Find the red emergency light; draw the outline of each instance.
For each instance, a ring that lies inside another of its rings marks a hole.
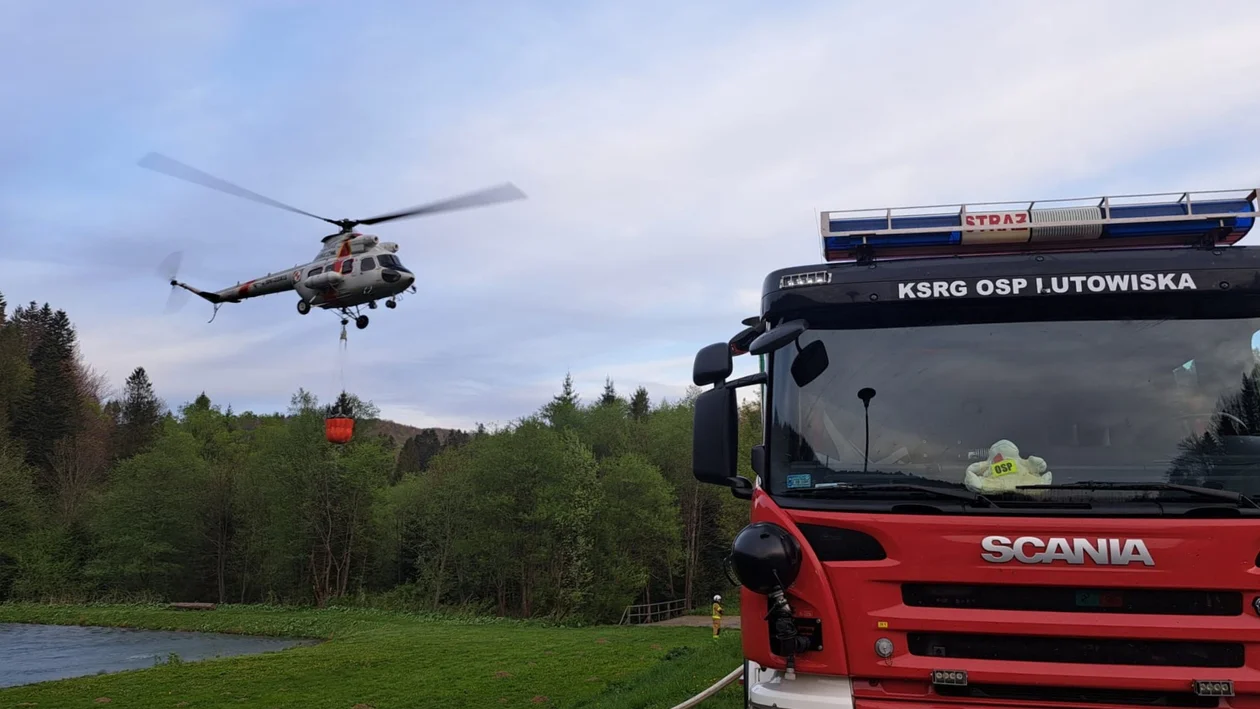
[[[998,202],[822,212],[819,220],[826,262],[857,260],[867,252],[881,258],[1138,248],[1233,244],[1243,238],[1255,224],[1260,189],[1110,196],[1030,202]]]

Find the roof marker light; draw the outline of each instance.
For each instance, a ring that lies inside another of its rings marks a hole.
[[[1260,206],[1257,201],[1258,189],[1112,196],[1012,203],[983,203],[821,212],[820,225],[825,260],[830,262],[855,260],[861,247],[872,249],[878,258],[1134,248],[1232,244],[1243,238],[1254,225]]]
[[[786,288],[803,286],[820,285],[830,283],[832,275],[830,271],[816,271],[811,272],[787,275],[781,277],[780,282],[780,289]]]

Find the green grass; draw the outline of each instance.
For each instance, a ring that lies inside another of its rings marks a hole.
[[[27,622],[223,632],[317,638],[326,642],[268,654],[180,663],[114,674],[76,678],[0,690],[0,707],[99,707],[98,698],[110,698],[108,706],[142,709],[180,707],[323,707],[350,709],[359,704],[378,709],[427,706],[453,707],[669,707],[704,689],[740,664],[739,633],[730,631],[714,642],[707,628],[669,627],[612,627],[568,628],[504,619],[470,619],[358,609],[302,609],[228,605],[209,612],[172,611],[156,605],[59,606],[0,604],[0,622]],[[704,709],[738,708],[742,692],[737,683],[703,705]]]

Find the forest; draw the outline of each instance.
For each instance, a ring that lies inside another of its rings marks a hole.
[[[422,431],[401,441],[375,430],[380,414],[369,398],[345,392],[329,407],[304,390],[293,393],[286,410],[266,413],[236,412],[206,394],[169,406],[160,400],[143,366],[137,366],[116,393],[80,354],[73,324],[66,312],[32,302],[9,310],[0,295],[0,601],[195,601],[305,605],[356,605],[536,618],[582,623],[616,622],[627,604],[682,599],[694,604],[731,587],[723,568],[731,537],[747,521],[748,505],[725,490],[695,482],[690,468],[694,390],[680,400],[651,402],[643,387],[624,397],[609,380],[600,398],[582,402],[567,375],[551,400],[506,426],[468,431]],[[351,410],[357,425],[355,438],[341,446],[324,439],[324,418],[334,409]],[[741,409],[741,446],[745,451],[760,438],[761,416],[755,402]],[[746,455],[740,473],[751,476]]]

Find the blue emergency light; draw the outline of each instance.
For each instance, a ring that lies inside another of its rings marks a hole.
[[[830,262],[856,260],[866,251],[879,258],[1134,248],[1233,244],[1247,235],[1256,220],[1258,190],[1222,190],[1205,192],[1164,193],[1012,203],[1001,202],[821,212],[820,225],[825,260]]]

